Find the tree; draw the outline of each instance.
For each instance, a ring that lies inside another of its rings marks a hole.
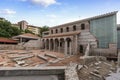
[[[5,20],[4,21],[0,21],[0,37],[10,37],[15,36],[21,34],[22,31],[16,27],[14,26],[12,26],[12,25],[9,21]]]
[[[33,32],[27,29],[25,29],[25,33],[29,33],[34,34]]]
[[[48,26],[44,26],[40,28],[40,36],[42,36],[42,33],[49,30],[49,27]]]

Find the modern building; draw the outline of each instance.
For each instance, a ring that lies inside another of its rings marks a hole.
[[[116,56],[117,54],[117,28],[116,17],[117,11],[114,12],[112,12],[101,15],[88,18],[72,22],[64,24],[63,24],[49,28],[48,34],[47,35],[43,33],[44,37],[43,35],[42,42],[43,44],[41,48],[47,50],[54,51],[58,52],[63,53],[66,55],[80,54],[84,55],[87,45],[90,44],[90,54],[88,55],[92,55],[107,56],[108,57],[112,56]]]
[[[19,22],[18,23],[18,27],[19,25],[20,29],[24,30],[28,28],[27,27],[28,23],[24,20]]]
[[[27,25],[27,29],[31,31],[35,34],[40,34],[40,28],[36,26],[31,25]]]
[[[39,34],[40,28],[41,27],[30,25],[27,24],[29,23],[24,20],[23,20],[21,21],[16,24],[13,25],[17,26],[17,27],[22,30],[26,30],[27,29],[31,31],[35,34],[37,34],[35,35]]]

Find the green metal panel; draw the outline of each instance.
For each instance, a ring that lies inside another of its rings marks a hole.
[[[117,40],[118,42],[117,46],[120,50],[120,30],[118,30],[117,33]]]
[[[97,19],[91,20],[90,21],[90,32],[97,38],[99,42],[97,43],[99,43],[98,47],[101,48],[108,48],[110,42],[111,43],[117,43],[117,28],[116,19],[116,15],[112,15],[110,16],[109,16]]]

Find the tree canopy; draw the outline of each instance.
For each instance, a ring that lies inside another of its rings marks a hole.
[[[42,36],[42,33],[49,30],[49,27],[48,26],[44,26],[40,28],[40,36]]]
[[[2,21],[1,19],[0,24],[0,37],[10,37],[15,36],[21,34],[22,31],[16,27],[14,26],[12,26],[12,25],[9,21],[5,20]]]

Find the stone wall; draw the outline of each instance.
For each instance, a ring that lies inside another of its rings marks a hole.
[[[6,44],[0,44],[0,50],[21,50],[25,49],[23,46],[19,45],[12,45],[8,44],[10,45]]]
[[[73,26],[76,26],[76,31],[79,30],[81,30],[81,24],[85,24],[85,29],[82,31],[89,30],[90,26],[89,27],[89,22],[87,21],[81,21],[83,22],[79,21],[81,22],[67,24],[62,25],[53,27],[49,29],[50,34],[51,34],[51,30],[53,30],[53,34],[56,34],[56,28],[58,31],[57,33],[61,33],[61,29],[63,29],[63,33],[66,32],[67,32],[66,30],[67,26],[69,28],[69,32],[72,31],[74,31]]]
[[[109,48],[95,48],[91,49],[91,51],[90,55],[93,55],[96,56],[94,55],[98,56],[102,56],[109,57],[107,56],[112,57],[117,56],[117,44],[109,44]]]
[[[20,76],[29,76],[27,77],[32,76],[43,76],[47,75],[45,76],[55,75],[58,79],[56,80],[64,80],[64,71],[66,67],[64,66],[57,66],[55,67],[1,67],[0,70],[0,77],[11,77],[15,76],[13,77]]]
[[[21,43],[17,45],[5,44],[0,44],[0,50],[21,50],[28,49],[26,50],[32,49],[32,50],[36,49],[40,49],[40,40],[30,40],[30,41],[25,43]]]
[[[90,47],[97,48],[97,39],[88,31],[81,31],[80,35],[78,37],[78,45],[77,43],[78,49],[78,54],[80,51],[80,46],[83,46],[83,52],[84,54],[88,43],[90,44]]]
[[[30,41],[24,44],[23,46],[27,49],[40,49],[40,44],[41,46],[40,41],[41,40],[30,40]]]

